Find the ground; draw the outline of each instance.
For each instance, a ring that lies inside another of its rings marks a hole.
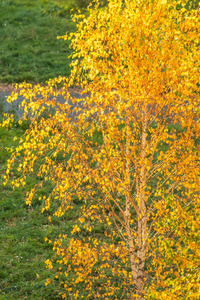
[[[9,92],[13,90],[14,88],[14,84],[10,84],[0,83],[0,92]]]

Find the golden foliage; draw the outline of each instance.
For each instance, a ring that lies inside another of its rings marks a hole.
[[[38,160],[41,165],[36,175],[41,179],[40,186],[46,181],[51,181],[54,187],[52,193],[44,199],[44,210],[50,210],[52,202],[60,202],[53,216],[62,216],[75,207],[75,197],[81,206],[80,215],[73,227],[72,231],[54,241],[55,259],[46,261],[47,267],[59,270],[55,278],[64,278],[63,283],[65,290],[61,297],[69,299],[155,299],[196,299],[200,298],[199,239],[200,225],[199,221],[200,211],[199,201],[200,183],[199,144],[200,122],[200,85],[199,12],[191,7],[186,9],[187,1],[133,0],[110,0],[107,7],[98,8],[98,1],[95,7],[89,7],[87,16],[79,14],[74,16],[74,20],[77,24],[77,32],[61,37],[71,40],[71,46],[74,50],[72,66],[73,70],[70,78],[58,78],[50,80],[47,86],[24,84],[18,86],[18,93],[25,98],[22,104],[25,119],[31,112],[31,125],[17,147],[12,151],[6,174],[7,179],[17,157],[23,158],[19,167],[22,172],[22,177],[13,181],[13,186],[25,184],[27,173],[35,171]],[[70,88],[73,84],[79,85],[82,90],[82,99],[71,99]],[[38,186],[27,193],[26,203],[30,206]],[[103,227],[105,240],[100,240],[95,232],[96,225]],[[49,113],[47,119],[43,116],[46,106],[54,109],[54,113]],[[60,104],[55,100],[58,95],[65,97],[65,104]],[[19,95],[14,91],[9,100],[13,102]],[[8,126],[10,120],[6,119],[2,126]]]

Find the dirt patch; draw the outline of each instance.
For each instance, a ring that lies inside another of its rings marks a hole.
[[[10,84],[0,83],[0,92],[10,92],[14,90],[15,86],[14,84]]]

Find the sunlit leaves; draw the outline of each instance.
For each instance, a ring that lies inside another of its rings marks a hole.
[[[31,116],[31,125],[17,147],[12,152],[6,173],[7,181],[12,170],[12,165],[20,160],[19,167],[22,176],[13,180],[13,187],[25,183],[27,174],[35,171],[40,182],[27,193],[26,201],[29,206],[37,194],[37,188],[46,182],[51,182],[53,188],[49,196],[43,196],[43,213],[47,212],[54,217],[70,216],[70,211],[78,205],[79,211],[76,222],[64,236],[60,236],[53,244],[56,257],[46,261],[47,266],[55,272],[56,279],[60,279],[64,288],[62,298],[73,299],[83,298],[109,299],[198,299],[200,290],[199,273],[199,203],[200,181],[199,140],[200,131],[199,88],[200,69],[199,30],[199,13],[194,9],[186,10],[186,1],[167,1],[142,1],[128,0],[124,1],[110,0],[106,8],[89,7],[87,16],[75,15],[74,20],[77,24],[77,32],[63,37],[70,40],[73,51],[73,70],[70,78],[58,78],[49,81],[47,86],[24,84],[8,99],[13,102],[21,94],[25,99],[22,105],[26,117]],[[80,84],[81,99],[71,99],[70,88],[74,84]],[[66,102],[60,105],[55,98],[61,94]],[[13,117],[8,117],[2,125],[8,127]]]

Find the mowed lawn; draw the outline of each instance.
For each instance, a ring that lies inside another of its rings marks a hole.
[[[10,184],[3,186],[6,162],[10,155],[6,148],[18,144],[18,139],[25,131],[28,125],[24,124],[20,128],[15,121],[11,129],[0,128],[0,245],[0,300],[19,299],[61,299],[57,293],[62,290],[59,282],[55,280],[52,285],[45,286],[46,279],[53,276],[52,272],[46,269],[44,261],[52,256],[52,246],[44,241],[46,236],[57,237],[59,232],[65,232],[71,228],[73,223],[73,213],[70,220],[62,219],[54,220],[53,224],[49,223],[47,215],[41,214],[41,203],[36,201],[31,208],[27,207],[24,200],[27,189],[34,185],[37,181],[36,176],[30,177],[28,186],[13,191]],[[68,57],[71,53],[68,42],[56,37],[75,30],[75,26],[70,18],[70,9],[77,6],[73,1],[12,0],[0,1],[0,83],[13,83],[26,81],[36,83],[42,82],[60,75],[65,76],[70,74],[70,60]],[[38,193],[45,196],[50,190],[52,186],[48,185]],[[0,121],[2,120],[3,106],[0,98]],[[18,176],[14,170],[13,176]]]
[[[62,287],[59,281],[54,279],[54,273],[45,268],[45,260],[51,257],[53,253],[52,244],[45,243],[45,237],[49,237],[53,240],[61,233],[66,233],[72,230],[74,221],[77,216],[77,212],[72,212],[71,217],[55,218],[52,223],[49,222],[47,214],[41,214],[42,202],[35,200],[32,207],[28,207],[25,202],[26,190],[31,188],[37,182],[37,178],[35,174],[29,177],[27,186],[23,188],[19,188],[14,191],[10,183],[6,185],[3,184],[6,167],[6,162],[10,155],[6,148],[13,147],[19,142],[19,138],[26,130],[27,126],[24,122],[20,128],[15,121],[13,125],[8,131],[4,128],[0,128],[0,245],[0,300],[27,299],[37,300],[62,299],[58,295],[59,291],[62,291]],[[37,196],[47,195],[51,190],[51,186],[48,182],[44,189],[39,190]],[[11,181],[15,176],[20,176],[15,167],[11,176]],[[53,284],[45,286],[45,282],[47,278],[53,279]]]
[[[65,1],[53,1],[36,0],[32,1],[24,0],[1,1],[0,2],[0,82],[7,83],[11,83],[27,81],[28,82],[44,82],[50,78],[60,76],[68,76],[70,73],[70,65],[71,59],[68,58],[71,52],[69,48],[69,43],[61,39],[57,40],[57,36],[62,36],[67,32],[71,32],[75,30],[75,26],[70,17],[70,8],[75,6],[75,2]]]

